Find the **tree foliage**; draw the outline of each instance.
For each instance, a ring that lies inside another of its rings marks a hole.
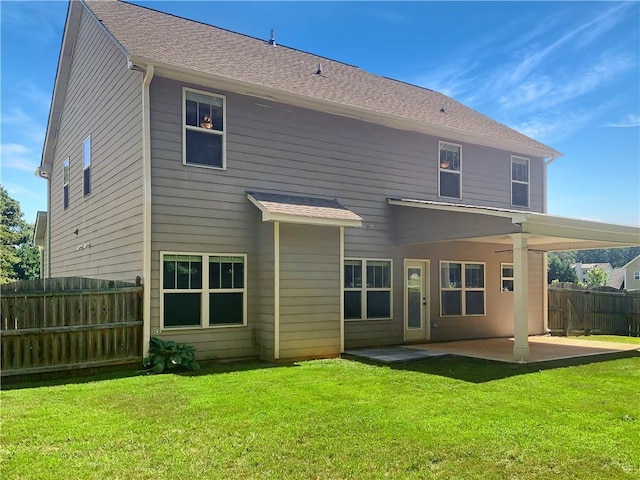
[[[640,247],[626,247],[622,248],[597,249],[589,250],[584,250],[575,252],[575,261],[583,263],[609,263],[614,267],[622,267],[640,254]]]
[[[577,283],[578,279],[575,270],[571,265],[575,262],[575,252],[553,252],[548,255],[548,284],[552,283],[553,281],[564,282]]]
[[[0,185],[0,283],[5,283],[39,277],[39,253],[37,248],[31,241],[33,226],[25,222],[19,203],[15,199],[11,198],[5,188]]]
[[[587,286],[592,287],[603,286],[607,284],[608,278],[608,274],[603,268],[599,267],[595,267],[588,271],[586,282]]]

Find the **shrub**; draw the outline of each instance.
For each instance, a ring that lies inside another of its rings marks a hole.
[[[149,356],[143,359],[143,366],[146,372],[151,373],[162,373],[163,371],[176,368],[186,370],[199,370],[200,366],[195,359],[195,347],[190,345],[180,344],[173,341],[166,341],[153,336],[150,340]]]

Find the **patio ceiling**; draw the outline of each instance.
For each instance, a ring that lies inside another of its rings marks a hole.
[[[535,212],[529,212],[491,207],[485,207],[412,199],[388,198],[389,205],[416,208],[477,216],[479,222],[484,217],[488,219],[504,219],[505,224],[511,222],[509,232],[502,231],[487,235],[471,235],[462,229],[457,240],[508,245],[513,245],[513,234],[522,234],[526,236],[529,249],[544,251],[573,250],[635,246],[640,245],[640,228],[551,215]],[[445,240],[455,240],[449,237]]]

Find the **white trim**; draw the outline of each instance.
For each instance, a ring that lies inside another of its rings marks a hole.
[[[280,358],[280,226],[279,222],[275,222],[274,225],[274,359],[277,360]]]
[[[340,283],[340,348],[340,352],[343,353],[345,348],[344,341],[345,330],[344,317],[344,261],[345,257],[344,238],[344,227],[340,227],[339,234],[340,240],[339,238],[340,245],[339,243]]]
[[[486,278],[487,274],[486,267],[486,262],[469,260],[440,260],[438,272],[439,280],[439,288],[438,293],[440,317],[445,318],[478,317],[483,317],[487,316],[487,285]],[[442,283],[442,263],[453,263],[461,265],[461,284],[460,288],[443,288]],[[443,315],[442,291],[461,291],[461,314],[457,315]],[[483,265],[483,288],[473,287],[465,288],[465,266],[472,265]],[[483,291],[483,314],[466,314],[466,308],[465,293],[468,291]]]
[[[348,288],[344,287],[344,277],[342,280],[342,297],[344,302],[344,292],[357,291],[361,292],[361,318],[355,318],[345,319],[345,321],[366,321],[389,320],[393,319],[394,280],[393,263],[393,259],[387,258],[343,257],[341,269],[344,271],[344,263],[347,261],[360,261],[362,270],[362,287],[358,288]],[[374,292],[377,291],[389,292],[390,296],[389,303],[390,301],[389,309],[390,313],[389,317],[378,317],[370,318],[366,317],[367,311],[366,293],[370,291]],[[367,288],[367,280],[366,263],[371,262],[389,262],[389,272],[390,288]]]
[[[440,140],[438,143],[437,164],[438,168],[438,197],[456,199],[460,200],[463,198],[462,191],[462,145],[448,141],[444,141]],[[451,170],[441,167],[440,153],[442,149],[443,145],[448,145],[460,148],[459,149],[459,170]],[[441,194],[441,173],[444,172],[451,174],[458,175],[459,189],[459,197],[454,197],[450,196]]]
[[[152,203],[151,196],[151,154],[150,99],[149,87],[154,75],[155,70],[153,65],[148,65],[142,83],[142,147],[143,151],[142,166],[143,190],[143,270],[142,274],[143,294],[143,357],[148,355],[151,332],[151,257],[152,253],[151,238],[152,223],[151,216]]]
[[[238,328],[247,327],[248,323],[247,304],[247,273],[248,269],[246,253],[212,253],[196,252],[174,251],[160,251],[159,272],[159,280],[160,314],[159,322],[161,332],[170,332],[184,330],[196,330],[228,328]],[[165,289],[163,285],[163,263],[165,255],[173,255],[196,256],[201,257],[202,268],[201,272],[202,278],[202,287],[198,289]],[[200,325],[193,325],[173,327],[168,327],[164,325],[164,293],[201,293],[201,312]],[[238,293],[243,292],[243,324],[217,324],[209,325],[209,293]],[[243,288],[225,288],[213,289],[208,286],[209,282],[209,273],[210,259],[217,257],[243,257]]]
[[[182,94],[182,163],[186,166],[226,171],[227,167],[226,144],[227,123],[226,114],[227,109],[226,96],[221,94],[195,89],[188,87],[182,87]],[[218,98],[222,100],[222,107],[223,127],[222,131],[211,129],[202,128],[190,126],[186,124],[186,92],[191,92],[202,95]],[[222,166],[220,167],[190,163],[187,162],[186,153],[186,130],[196,131],[218,136],[222,137]]]
[[[531,163],[529,158],[515,155],[511,155],[510,170],[510,174],[511,182],[510,184],[511,206],[518,207],[530,208],[530,197],[531,193],[530,176],[530,165]],[[513,187],[514,183],[519,184],[527,185],[527,205],[514,205],[513,200]],[[526,182],[513,179],[513,165],[514,159],[518,160],[522,160],[526,161],[527,167],[527,180]]]

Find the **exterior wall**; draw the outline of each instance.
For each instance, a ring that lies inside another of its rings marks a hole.
[[[640,280],[634,280],[634,272],[640,271],[640,255],[630,262],[625,266],[625,289],[629,291],[634,290],[640,290]]]
[[[340,355],[340,281],[339,228],[286,224],[280,225],[280,359],[316,356]]]
[[[49,200],[51,238],[50,249],[46,254],[50,256],[51,276],[79,276],[130,281],[142,273],[143,242],[142,235],[142,177],[141,74],[127,69],[126,59],[93,18],[83,10],[77,41],[73,54],[70,76],[55,149]],[[91,193],[83,197],[83,174],[82,143],[91,134]],[[63,209],[63,162],[68,156],[70,160],[69,208]],[[77,250],[78,245],[91,244],[88,248]]]
[[[448,139],[392,129],[348,118],[335,116],[260,99],[155,77],[151,84],[152,214],[152,335],[162,335],[195,344],[203,358],[259,355],[272,359],[272,296],[273,274],[270,266],[273,231],[261,223],[256,208],[246,198],[247,191],[270,191],[337,199],[364,218],[364,228],[345,228],[345,257],[370,258],[393,258],[395,276],[402,268],[402,258],[395,246],[397,226],[392,217],[398,213],[387,204],[386,197],[407,197],[442,201],[437,195],[438,141]],[[248,326],[233,328],[160,332],[159,307],[159,251],[227,253],[246,253],[248,257]],[[182,90],[183,86],[226,95],[226,113],[227,169],[221,170],[182,165]],[[512,152],[463,144],[462,203],[510,208],[510,165]],[[394,287],[394,319],[345,322],[345,346],[402,342],[402,290],[397,281]],[[305,356],[319,354],[319,340],[302,341],[289,328],[307,328],[284,315],[281,334],[282,355]],[[542,211],[542,159],[531,158],[531,210]],[[339,301],[339,281],[336,281],[335,303]],[[323,321],[334,312],[322,311]],[[292,225],[281,225],[285,234]]]
[[[495,253],[505,249],[505,245],[470,242],[444,242],[435,244],[406,246],[401,248],[401,252],[404,257],[430,259],[430,303],[431,341],[439,341],[510,336],[514,334],[513,305],[513,292],[501,292],[501,263],[512,263],[512,253]],[[452,317],[440,317],[440,261],[485,262],[485,283],[486,311],[484,316]],[[529,252],[529,306],[528,310],[529,320],[529,334],[539,334],[544,332],[543,297],[544,288],[542,255],[535,252]],[[404,285],[401,280],[396,287],[399,292],[395,300],[401,305]],[[399,279],[405,279],[400,264]]]

